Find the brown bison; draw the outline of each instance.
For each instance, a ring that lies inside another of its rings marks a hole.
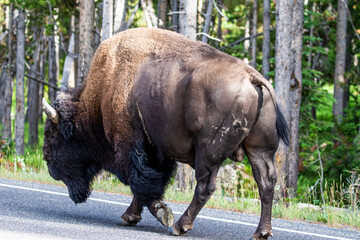
[[[217,171],[226,157],[236,161],[241,161],[246,153],[249,158],[254,176],[259,188],[262,209],[260,222],[253,236],[254,239],[266,239],[272,235],[271,218],[272,204],[276,175],[273,159],[280,137],[287,145],[289,141],[289,132],[285,121],[276,103],[275,93],[272,85],[255,70],[237,58],[225,54],[203,43],[190,40],[181,35],[170,31],[154,29],[130,29],[104,41],[96,52],[85,84],[70,92],[61,92],[51,107],[44,101],[44,109],[48,116],[45,130],[44,155],[50,174],[54,179],[63,181],[68,188],[70,197],[75,203],[83,203],[90,194],[91,183],[95,175],[102,169],[113,173],[125,184],[130,185],[134,197],[130,206],[121,217],[125,225],[136,225],[141,219],[141,213],[144,206],[165,226],[169,227],[173,225],[174,219],[171,209],[162,202],[164,191],[176,169],[176,162],[187,163],[195,169],[197,184],[193,199],[186,211],[172,228],[172,234],[181,235],[192,229],[194,220],[215,189]]]

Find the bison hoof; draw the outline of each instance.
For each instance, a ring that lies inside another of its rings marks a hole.
[[[166,227],[171,227],[174,223],[174,216],[172,211],[166,204],[162,203],[157,203],[155,207],[157,208],[156,215],[156,217],[160,223],[161,223]]]
[[[254,240],[260,240],[269,239],[267,238],[271,236],[272,237],[273,237],[273,233],[272,230],[268,230],[270,231],[263,231],[254,233],[251,239]]]
[[[178,222],[177,224],[175,224],[171,229],[170,227],[170,232],[172,235],[179,236],[185,234],[185,233],[193,228],[193,225],[189,225],[179,226]]]
[[[127,226],[134,226],[139,222],[141,221],[141,217],[140,215],[136,215],[124,213],[121,217],[122,221],[122,224],[120,225]]]

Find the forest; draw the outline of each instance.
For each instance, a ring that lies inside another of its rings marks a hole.
[[[280,145],[275,157],[278,179],[276,187],[276,198],[285,201],[307,201],[312,204],[359,209],[360,205],[360,6],[360,0],[262,0],[78,0],[0,0],[0,168],[6,171],[14,171],[25,166],[35,172],[47,167],[42,158],[43,133],[46,116],[42,111],[41,99],[45,97],[50,103],[55,100],[57,92],[77,87],[84,83],[95,51],[104,40],[126,29],[141,27],[166,29],[180,33],[191,39],[204,42],[251,65],[273,84],[279,104],[290,129],[290,146]],[[258,196],[249,190],[254,183],[249,162],[245,159],[242,163],[233,163],[229,160],[225,161],[229,168],[236,169],[234,186],[221,185],[222,192],[237,197],[243,196],[245,190],[250,197]],[[184,189],[194,178],[190,167],[180,165],[174,184]]]

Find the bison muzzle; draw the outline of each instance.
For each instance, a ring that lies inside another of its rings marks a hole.
[[[126,225],[136,225],[141,219],[141,213],[145,205],[164,226],[171,227],[173,235],[181,235],[192,229],[194,220],[215,190],[217,173],[223,161],[227,158],[240,162],[245,154],[248,156],[261,198],[261,218],[258,227],[253,235],[253,239],[266,239],[272,235],[271,218],[272,204],[276,174],[273,159],[281,137],[285,144],[289,144],[289,129],[277,105],[274,90],[270,83],[251,67],[238,59],[223,53],[203,43],[190,40],[181,35],[170,31],[154,29],[132,29],[120,33],[104,41],[96,52],[85,84],[71,91],[60,92],[51,107],[45,102],[44,107],[48,117],[45,128],[44,155],[50,174],[54,179],[63,181],[68,188],[71,199],[76,203],[83,203],[91,193],[91,181],[103,169],[116,175],[121,182],[130,186],[134,196],[131,204],[121,218]],[[165,189],[176,169],[176,162],[186,163],[194,167],[197,183],[193,199],[188,208],[175,225],[172,211],[162,200]]]

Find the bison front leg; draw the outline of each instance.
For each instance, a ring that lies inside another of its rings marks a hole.
[[[216,179],[217,173],[221,164],[221,163],[211,167],[205,166],[196,167],[195,172],[197,183],[194,196],[191,203],[187,209],[181,217],[173,227],[172,230],[172,234],[177,235],[177,236],[185,233],[193,228],[193,223],[196,217],[214,192],[216,188]]]
[[[265,151],[262,149],[251,149],[247,148],[247,154],[249,158],[255,180],[258,186],[261,202],[261,216],[259,224],[255,232],[252,237],[252,239],[268,239],[269,236],[273,236],[272,228],[271,224],[272,206],[273,199],[274,193],[274,187],[276,183],[277,176],[273,162],[274,151]]]
[[[160,200],[154,200],[146,204],[150,212],[160,223],[166,227],[171,227],[174,223],[174,218],[172,210],[162,201]]]
[[[159,222],[165,226],[168,227],[172,226],[174,222],[174,217],[172,211],[162,200],[165,189],[176,168],[176,163],[163,157],[158,154],[162,161],[153,158],[149,158],[148,154],[142,144],[138,142],[138,146],[130,152],[128,165],[128,179],[127,179],[134,196],[133,202],[122,217],[124,221],[129,217],[139,221],[142,208],[144,206],[148,207],[151,214],[156,217]]]
[[[123,220],[123,225],[130,226],[134,226],[139,222],[141,221],[141,214],[144,205],[135,195],[130,205],[127,209],[125,213],[121,216],[122,222]]]
[[[173,225],[174,221],[174,217],[172,211],[163,201],[159,200],[151,200],[147,202],[142,201],[141,198],[134,196],[132,202],[126,211],[121,217],[122,221],[123,221],[123,225],[128,226],[134,226],[139,222],[141,221],[141,214],[144,206],[146,205],[148,208],[151,214],[156,217],[158,221],[167,227],[171,227]]]

